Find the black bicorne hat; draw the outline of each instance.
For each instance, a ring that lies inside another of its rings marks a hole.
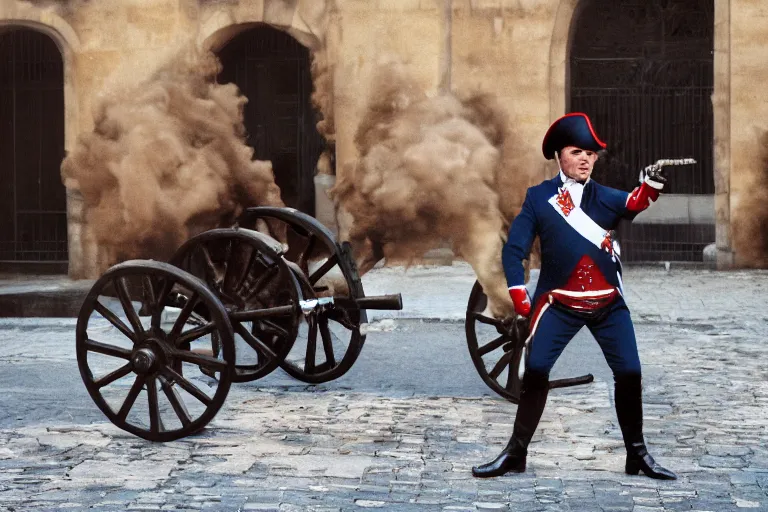
[[[569,113],[555,121],[548,130],[543,140],[542,149],[545,158],[549,160],[554,158],[556,152],[560,152],[565,146],[574,146],[586,150],[598,151],[606,148],[606,144],[598,138],[592,126],[590,119],[585,113]]]

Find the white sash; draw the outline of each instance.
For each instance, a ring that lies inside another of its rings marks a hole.
[[[582,210],[580,206],[575,206],[567,216],[557,203],[558,194],[556,194],[548,201],[567,223],[578,233],[599,249],[603,250],[602,245],[608,232],[600,226]],[[613,243],[614,255],[613,259],[616,260],[615,256],[619,256],[618,244]]]

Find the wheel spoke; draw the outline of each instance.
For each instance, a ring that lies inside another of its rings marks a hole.
[[[158,329],[160,328],[162,313],[165,307],[169,295],[170,295],[174,282],[170,277],[165,277],[161,287],[158,286],[159,292],[156,296],[155,308],[152,312],[152,317],[151,322],[152,328]]]
[[[305,358],[305,370],[308,374],[314,372],[316,361],[316,343],[318,331],[318,325],[316,315],[312,315],[307,318],[309,328],[307,346]]]
[[[205,245],[201,244],[202,245],[197,246],[197,252],[202,255],[206,280],[209,285],[218,285],[219,283],[217,276],[217,269],[210,256],[210,253]]]
[[[230,275],[230,268],[233,262],[233,249],[234,243],[232,239],[228,239],[227,242],[226,254],[224,258],[224,263],[223,275],[221,281],[221,289],[223,290],[228,284],[228,279]]]
[[[212,371],[225,371],[227,367],[227,363],[217,358],[186,350],[175,349],[170,353],[171,357],[175,358],[188,363],[204,367]]]
[[[513,366],[514,358],[510,358],[508,368],[507,381],[504,387],[510,394],[513,390],[517,374],[516,370]]]
[[[285,329],[277,324],[269,320],[264,319],[260,319],[258,322],[254,322],[254,324],[260,332],[268,335],[277,336],[281,338],[285,338],[289,336],[289,332]]]
[[[325,263],[314,272],[313,272],[308,279],[311,285],[313,285],[331,269],[338,264],[338,259],[336,253],[334,253],[327,259]]]
[[[86,348],[90,351],[102,354],[127,360],[131,359],[132,351],[124,348],[99,342],[88,338],[85,343]]]
[[[165,430],[160,415],[157,391],[156,381],[154,377],[147,380],[147,388],[150,423],[150,431],[154,433],[158,433]]]
[[[487,355],[486,354],[495,350],[505,344],[507,340],[506,336],[499,336],[499,337],[488,343],[484,345],[478,349],[478,354],[481,356]]]
[[[154,312],[156,308],[157,297],[154,289],[154,285],[149,275],[142,276],[144,295],[145,306],[146,304],[150,312]]]
[[[473,313],[473,318],[479,322],[490,325],[492,325],[498,328],[503,328],[503,321],[499,320],[486,316],[476,312],[477,313]]]
[[[308,261],[317,240],[317,238],[313,233],[309,233],[309,235],[302,251],[298,253],[297,259],[295,262],[300,268],[306,272],[308,268]]]
[[[250,256],[244,272],[240,280],[234,290],[235,295],[239,297],[246,297],[251,295],[243,295],[243,291],[245,287],[248,283],[254,264],[258,258],[260,252],[251,247],[251,254]]]
[[[95,304],[94,309],[127,337],[135,343],[136,339],[136,334],[129,329],[113,312],[97,300]]]
[[[193,292],[192,296],[188,298],[188,299],[175,322],[171,331],[167,338],[172,344],[177,339],[187,321],[188,321],[193,309],[197,302],[199,295],[197,292]]]
[[[124,277],[118,277],[114,282],[116,291],[125,313],[136,334],[140,334],[144,332],[140,319],[130,300],[129,291]]]
[[[512,358],[514,353],[511,351],[505,353],[499,360],[489,374],[492,379],[496,380],[503,370],[505,366],[509,364]]]
[[[334,352],[332,335],[329,328],[328,319],[324,316],[319,317],[319,327],[323,345],[326,361],[332,368],[336,363]]]
[[[344,327],[346,329],[353,332],[359,329],[359,316],[356,323],[350,315],[350,311],[354,314],[359,314],[359,310],[350,310],[337,308],[325,312],[325,316],[329,319]]]
[[[267,284],[279,274],[279,269],[277,264],[273,263],[265,268],[263,271],[249,287],[247,291],[248,293],[244,297],[245,300],[249,299],[255,295],[258,295],[261,290],[265,288]]]
[[[194,341],[206,335],[210,334],[216,330],[216,326],[214,322],[209,322],[201,326],[191,329],[180,334],[173,342],[177,346]]]
[[[242,337],[244,341],[256,351],[258,355],[273,360],[277,359],[277,356],[271,348],[262,341],[256,337],[241,323],[237,323],[235,326],[235,331]]]
[[[138,396],[141,391],[146,380],[146,375],[137,375],[136,379],[129,392],[121,408],[117,414],[117,418],[121,421],[125,421]]]
[[[158,379],[160,380],[162,389],[173,409],[184,427],[188,426],[192,420],[181,397],[178,393],[173,385],[169,383],[169,382],[164,375],[158,375]]]
[[[94,385],[99,389],[104,387],[129,374],[132,370],[132,363],[129,362],[118,369],[94,381]]]
[[[179,386],[196,398],[202,403],[207,406],[211,404],[213,400],[196,386],[174,370],[166,366],[161,369],[161,373],[172,382],[179,384]]]

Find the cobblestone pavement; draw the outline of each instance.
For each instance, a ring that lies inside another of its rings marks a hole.
[[[0,510],[312,510],[323,511],[377,509],[395,510],[625,511],[631,512],[768,510],[768,313],[764,307],[768,282],[767,272],[648,271],[629,269],[626,278],[645,374],[645,433],[654,456],[682,477],[674,483],[623,475],[624,451],[612,406],[612,390],[605,378],[587,386],[553,391],[529,454],[529,469],[525,474],[486,480],[472,479],[469,467],[495,456],[510,434],[516,406],[490,395],[473,397],[428,396],[394,397],[385,392],[357,392],[326,388],[261,387],[256,384],[234,386],[222,411],[201,435],[166,444],[151,444],[118,430],[104,420],[80,420],[78,410],[60,423],[45,425],[19,419],[17,428],[0,430]],[[456,274],[421,293],[438,293],[471,279],[454,268]],[[371,282],[371,289],[397,285],[394,270],[382,269],[380,283]],[[2,365],[30,360],[23,350],[3,351]],[[52,346],[50,358],[70,350]],[[394,321],[395,333],[408,321]],[[3,344],[11,343],[6,329]]]

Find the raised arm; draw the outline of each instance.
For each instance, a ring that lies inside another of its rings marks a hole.
[[[640,213],[646,209],[657,200],[663,188],[665,180],[658,176],[647,176],[641,184],[641,185],[635,188],[628,196],[626,200],[626,211],[623,217],[627,219],[632,220]]]
[[[515,218],[511,226],[507,240],[502,250],[502,262],[510,295],[514,303],[516,312],[523,316],[529,316],[531,307],[530,300],[525,286],[523,260],[529,257],[532,244],[535,238],[537,221],[529,191],[525,198],[521,211]]]

